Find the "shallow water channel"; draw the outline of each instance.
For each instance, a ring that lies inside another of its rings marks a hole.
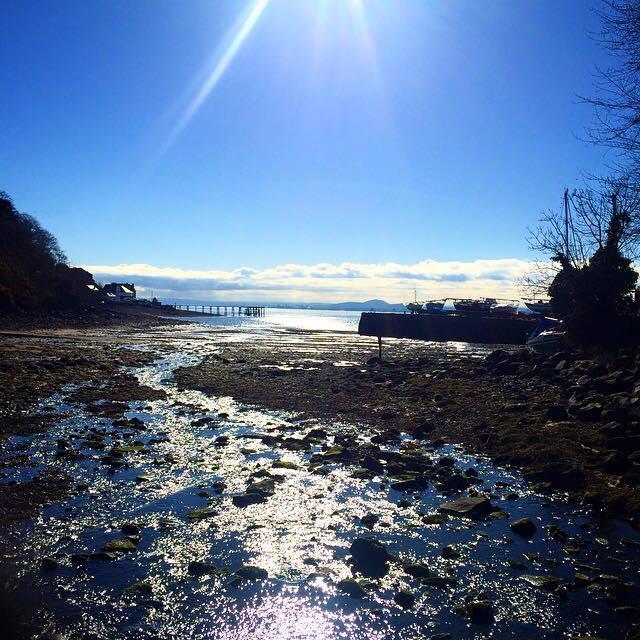
[[[438,633],[451,633],[453,638],[569,638],[584,634],[616,638],[627,621],[592,589],[570,587],[559,594],[536,588],[522,579],[522,574],[553,575],[572,584],[575,574],[614,574],[626,581],[636,580],[637,563],[621,537],[638,537],[618,524],[596,524],[573,506],[533,493],[515,472],[496,468],[488,460],[467,455],[451,444],[423,454],[432,457],[452,456],[463,471],[473,466],[495,506],[508,512],[511,519],[463,520],[454,517],[440,524],[425,524],[423,518],[454,497],[429,485],[423,492],[407,494],[391,489],[384,477],[365,477],[343,463],[309,468],[310,456],[331,445],[331,434],[348,430],[364,443],[371,434],[356,425],[324,421],[298,421],[295,416],[243,405],[230,398],[177,390],[171,375],[175,367],[196,364],[203,355],[203,342],[184,339],[177,350],[134,372],[142,383],[166,391],[167,399],[132,403],[126,417],[143,420],[144,430],[113,425],[113,419],[99,418],[66,401],[64,393],[43,403],[41,410],[71,414],[43,436],[13,439],[5,454],[30,453],[37,464],[6,475],[27,479],[45,465],[59,466],[72,476],[77,487],[65,502],[54,505],[12,531],[21,585],[37,588],[60,630],[70,638],[92,638],[361,639],[427,638]],[[390,563],[388,575],[365,583],[366,597],[355,599],[337,589],[338,581],[353,577],[348,551],[353,538],[373,536],[401,561]],[[315,427],[329,431],[329,441],[304,452],[265,445],[253,436],[267,434],[299,438]],[[243,493],[248,482],[267,475],[278,475],[274,494],[258,505],[234,506],[232,495]],[[494,623],[473,623],[454,609],[472,598],[492,601]],[[402,562],[425,562],[434,575],[453,578],[448,585],[426,585],[403,571]],[[525,515],[535,522],[539,530],[531,540],[514,534],[508,524]],[[268,578],[243,579],[234,572],[246,564],[266,570]],[[543,527],[556,524],[569,534],[569,545],[552,540]],[[121,466],[104,465],[100,458],[114,446],[122,448]],[[113,540],[131,540],[133,550],[104,553],[103,546]],[[405,610],[393,598],[404,588],[416,595],[415,605]],[[64,440],[79,455],[61,456],[56,440]],[[442,558],[443,546],[453,544],[460,557]],[[370,529],[359,519],[373,513],[380,519]],[[57,568],[41,569],[45,556],[59,561]],[[421,446],[408,438],[399,448]]]

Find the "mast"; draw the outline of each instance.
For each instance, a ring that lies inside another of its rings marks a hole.
[[[564,235],[565,255],[569,260],[569,192],[568,188],[565,188],[564,195]]]

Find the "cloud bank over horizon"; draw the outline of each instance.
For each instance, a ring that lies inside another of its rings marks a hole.
[[[331,264],[321,263],[312,265],[288,264],[262,269],[243,267],[232,270],[196,270],[140,264],[98,265],[79,265],[91,272],[97,280],[104,282],[115,281],[133,281],[141,297],[155,296],[166,302],[183,299],[192,299],[216,301],[295,302],[331,302],[362,301],[377,298],[396,303],[411,300],[415,288],[419,299],[433,299],[445,297],[476,297],[521,298],[520,279],[533,268],[531,262],[516,257],[469,261],[447,261],[425,260],[413,264],[383,263],[376,264],[352,263]]]

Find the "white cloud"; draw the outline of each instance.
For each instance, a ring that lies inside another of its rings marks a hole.
[[[143,264],[97,265],[81,265],[101,281],[133,281],[141,292],[148,295],[153,291],[156,296],[167,301],[186,298],[216,301],[294,301],[319,302],[362,301],[373,298],[381,298],[391,302],[403,302],[413,298],[413,288],[417,289],[419,299],[431,299],[444,297],[487,296],[503,298],[520,298],[519,279],[531,269],[531,263],[522,259],[504,258],[498,259],[467,261],[447,261],[425,260],[414,264],[382,263],[377,264],[351,263],[334,264],[326,263],[311,265],[287,264],[265,269],[243,267],[229,271],[217,270],[192,270]]]

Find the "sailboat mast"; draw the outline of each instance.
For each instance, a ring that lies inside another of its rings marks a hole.
[[[565,188],[564,195],[564,234],[565,256],[569,259],[569,199],[568,188]]]

